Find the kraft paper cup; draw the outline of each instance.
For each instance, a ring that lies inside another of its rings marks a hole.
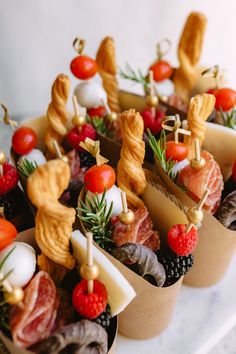
[[[115,352],[115,344],[117,336],[118,323],[117,316],[111,320],[111,323],[108,334],[108,345],[109,349],[107,353],[108,354],[114,354]],[[6,348],[9,352],[11,354],[29,354],[33,353],[32,351],[22,348],[20,348],[14,344],[11,340],[0,331],[0,341],[2,341]],[[18,234],[15,241],[19,241],[27,243],[33,247],[36,251],[38,254],[39,250],[39,249],[35,240],[34,235],[34,228],[27,230]]]
[[[204,217],[202,227],[198,230],[199,238],[198,245],[193,253],[195,261],[193,266],[189,273],[184,278],[184,283],[191,286],[198,287],[207,287],[218,283],[224,276],[235,253],[236,247],[236,231],[225,228],[216,218],[204,210]],[[212,154],[220,166],[225,181],[231,176],[232,167],[236,154],[236,131],[222,126],[211,123],[206,123],[206,134],[204,144],[204,148]],[[157,159],[155,158],[157,172],[167,189],[179,200],[181,204],[191,208],[197,204],[190,198],[179,188],[173,182],[164,172]],[[166,214],[166,218],[171,217]]]
[[[129,282],[136,292],[136,297],[119,316],[119,327],[118,329],[121,334],[132,339],[146,339],[154,337],[158,335],[166,329],[172,319],[175,306],[182,283],[183,278],[179,279],[179,281],[168,287],[156,287],[132,271],[112,256],[100,248],[100,249],[119,270]],[[172,219],[178,223],[186,221],[186,216],[173,201],[169,201],[162,193],[149,183],[147,183],[147,187],[142,197],[144,200],[154,224],[163,235],[165,230],[164,224],[160,227],[159,221],[162,219],[162,215],[156,207],[158,200],[160,206],[164,204],[167,208],[173,208],[175,215]],[[83,224],[80,219],[80,229],[84,234],[86,231]],[[84,188],[80,194],[80,199],[84,200],[85,194]],[[169,209],[161,208],[163,214]],[[166,229],[173,225],[165,225]],[[162,242],[165,242],[164,236]]]

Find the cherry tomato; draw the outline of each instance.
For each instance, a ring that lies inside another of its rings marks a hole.
[[[74,76],[82,80],[86,80],[91,78],[96,74],[98,69],[97,64],[95,60],[87,56],[81,55],[79,55],[73,59],[70,65],[71,72],[72,72]]]
[[[153,64],[150,66],[149,70],[152,70],[153,72],[153,77],[156,82],[159,82],[164,80],[170,78],[173,72],[173,70],[169,63],[165,61],[161,60],[160,60],[158,61],[157,61]]]
[[[175,161],[179,162],[185,159],[188,155],[188,149],[186,144],[180,142],[176,143],[173,141],[168,141],[166,144],[166,160],[171,159]]]
[[[17,233],[17,231],[14,225],[8,221],[2,218],[0,218],[0,250],[1,250],[7,246],[12,243],[13,239],[16,237]]]
[[[104,117],[106,114],[106,110],[104,106],[99,106],[95,108],[91,108],[87,110],[88,115],[91,117]]]
[[[228,88],[222,88],[215,90],[214,94],[216,99],[216,101],[215,106],[216,110],[220,110],[220,107],[223,111],[227,111],[233,108],[236,104],[236,91],[232,89]]]
[[[236,160],[235,160],[232,171],[232,177],[235,183],[236,183]]]
[[[15,152],[20,155],[24,155],[27,154],[35,148],[37,144],[37,136],[34,130],[29,127],[22,127],[18,129],[17,129],[13,135],[12,140],[12,146]]]
[[[103,164],[99,166],[95,165],[88,169],[84,177],[84,182],[87,189],[93,193],[102,193],[106,190],[108,190],[114,185],[116,178],[116,177],[114,169],[110,166],[106,164]]]

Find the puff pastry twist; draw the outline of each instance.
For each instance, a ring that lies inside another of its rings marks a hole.
[[[142,194],[146,186],[146,178],[142,166],[144,160],[145,150],[145,145],[143,139],[143,131],[144,129],[143,120],[140,114],[131,109],[123,112],[120,117],[120,123],[122,138],[121,156],[117,168],[117,177],[118,185],[126,194],[128,203],[131,208],[136,209],[144,205],[143,201],[138,196]]]

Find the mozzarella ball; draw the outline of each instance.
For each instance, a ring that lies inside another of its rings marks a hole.
[[[107,211],[108,211],[111,204],[112,201],[113,203],[113,207],[111,215],[111,217],[116,216],[118,216],[122,211],[121,191],[116,185],[112,185],[114,186],[112,187],[106,192],[105,199],[107,203]],[[88,191],[86,195],[90,200],[94,194],[92,192]],[[102,194],[98,194],[99,200],[101,200],[102,196]]]
[[[166,79],[160,82],[155,82],[155,87],[159,96],[171,96],[175,91],[175,87],[173,82],[169,79]]]
[[[102,86],[94,82],[90,81],[87,81],[80,83],[75,89],[74,93],[76,96],[79,104],[84,107],[89,108],[87,109],[97,107],[103,105],[101,101],[107,102],[107,96],[105,91],[102,87]]]
[[[38,166],[45,164],[47,161],[44,155],[41,150],[37,149],[34,149],[29,153],[20,157],[18,161],[18,162],[20,165],[25,161],[23,160],[27,160],[32,163],[36,162]]]
[[[14,248],[14,249],[5,261],[2,267],[0,272],[5,275],[12,270],[11,274],[7,278],[7,280],[11,285],[23,287],[30,281],[34,274],[36,267],[36,254],[34,249],[29,245],[23,242],[14,242],[2,250],[0,253],[0,263],[5,258],[10,251]]]

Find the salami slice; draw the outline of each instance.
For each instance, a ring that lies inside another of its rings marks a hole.
[[[206,160],[206,164],[204,168],[198,171],[195,170],[188,166],[181,170],[179,174],[178,182],[186,187],[188,191],[189,196],[194,200],[199,201],[205,192],[206,188],[210,188],[210,193],[205,203],[204,208],[213,214],[216,210],[219,205],[219,203],[224,184],[223,183],[223,178],[219,166],[210,153],[206,151],[202,152],[202,157]]]
[[[127,243],[133,243],[142,244],[155,251],[160,247],[160,241],[158,232],[153,230],[153,224],[150,218],[146,207],[141,207],[135,211],[135,218],[133,223],[129,225],[124,225],[119,221],[115,224],[113,229],[112,238],[116,245],[119,247]]]
[[[56,288],[48,273],[41,271],[39,271],[24,290],[23,308],[16,306],[12,307],[10,315],[10,326],[14,343],[20,347],[28,347],[41,340],[49,336],[53,327],[57,315],[58,301],[56,294]]]

